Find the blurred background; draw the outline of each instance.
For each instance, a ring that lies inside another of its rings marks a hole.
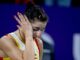
[[[43,60],[80,60],[80,0],[0,0],[0,37],[1,37],[6,34],[16,30],[18,28],[16,27],[17,23],[13,17],[13,15],[15,15],[18,11],[22,13],[24,13],[24,10],[25,12],[27,2],[31,1],[38,5],[39,5],[44,8],[44,9],[48,15],[49,17],[49,21],[45,31],[42,35],[42,39],[44,44],[44,49]]]

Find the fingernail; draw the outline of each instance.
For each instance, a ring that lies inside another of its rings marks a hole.
[[[19,14],[19,12],[16,13]]]

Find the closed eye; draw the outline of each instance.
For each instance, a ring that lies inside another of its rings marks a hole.
[[[33,31],[39,31],[41,29],[38,27],[34,28],[33,27]]]
[[[44,31],[45,28],[41,28],[37,27],[32,29],[34,30],[32,31],[40,31],[38,30],[43,31]]]

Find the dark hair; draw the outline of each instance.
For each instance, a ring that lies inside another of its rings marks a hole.
[[[48,17],[44,10],[39,6],[34,4],[30,2],[27,4],[27,9],[25,10],[25,14],[28,18],[29,20],[33,20],[34,22],[34,18],[36,18],[40,21],[43,22],[48,21]]]

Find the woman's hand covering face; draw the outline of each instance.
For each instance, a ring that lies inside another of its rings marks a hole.
[[[15,20],[20,24],[16,26],[18,27],[18,28],[23,34],[23,35],[28,37],[31,36],[29,37],[33,36],[33,32],[31,24],[26,16],[18,12],[17,15],[18,16],[14,16]]]

